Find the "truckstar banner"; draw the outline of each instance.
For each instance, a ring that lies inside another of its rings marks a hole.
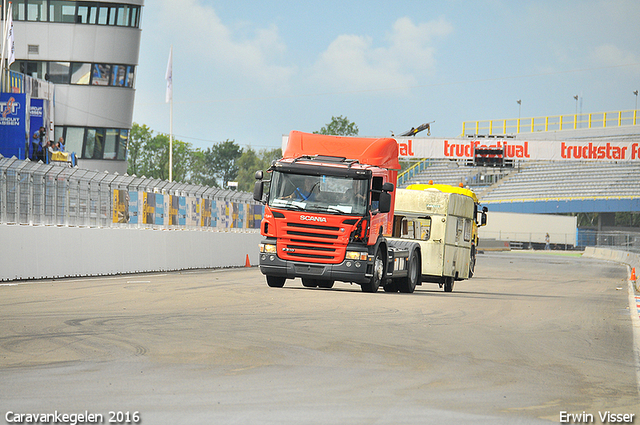
[[[640,140],[599,142],[586,140],[554,141],[515,139],[489,139],[457,138],[449,139],[427,138],[396,138],[399,145],[399,155],[403,158],[469,159],[473,159],[474,149],[491,148],[504,148],[504,158],[520,160],[555,160],[559,161],[574,160],[617,161],[640,161]]]

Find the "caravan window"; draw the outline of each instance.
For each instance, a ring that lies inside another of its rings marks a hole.
[[[393,237],[405,239],[418,240],[422,240],[424,241],[429,240],[431,227],[431,217],[415,217],[395,216],[394,220]]]

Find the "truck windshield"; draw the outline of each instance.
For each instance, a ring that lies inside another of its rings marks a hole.
[[[274,171],[271,180],[268,205],[272,207],[301,210],[313,212],[324,212],[336,214],[365,215],[368,180],[326,175],[315,176],[280,172]]]

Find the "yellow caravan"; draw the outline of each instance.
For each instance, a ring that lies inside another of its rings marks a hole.
[[[393,237],[402,240],[411,240],[419,243],[421,263],[421,282],[438,283],[447,292],[451,292],[455,280],[469,279],[474,273],[477,241],[477,226],[478,200],[475,193],[467,189],[447,185],[415,184],[396,191]],[[486,207],[482,210],[480,226],[486,224]]]

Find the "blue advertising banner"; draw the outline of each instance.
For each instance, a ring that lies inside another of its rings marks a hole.
[[[184,226],[186,225],[187,209],[186,202],[186,198],[182,196],[179,199],[178,221],[178,225]]]
[[[34,139],[34,134],[39,132],[40,127],[44,126],[47,127],[43,124],[44,120],[44,100],[32,98],[30,106],[30,125],[29,132],[31,144],[30,146],[30,150],[34,148],[33,145],[39,143],[39,139]]]
[[[138,201],[139,197],[137,191],[129,191],[129,223],[134,224],[139,224],[139,212]]]
[[[15,156],[20,159],[26,159],[26,114],[27,110],[26,103],[26,95],[18,93],[0,93],[0,154],[6,157],[10,157]]]
[[[160,194],[155,194],[155,224],[159,225],[163,225],[164,223],[164,195]]]

